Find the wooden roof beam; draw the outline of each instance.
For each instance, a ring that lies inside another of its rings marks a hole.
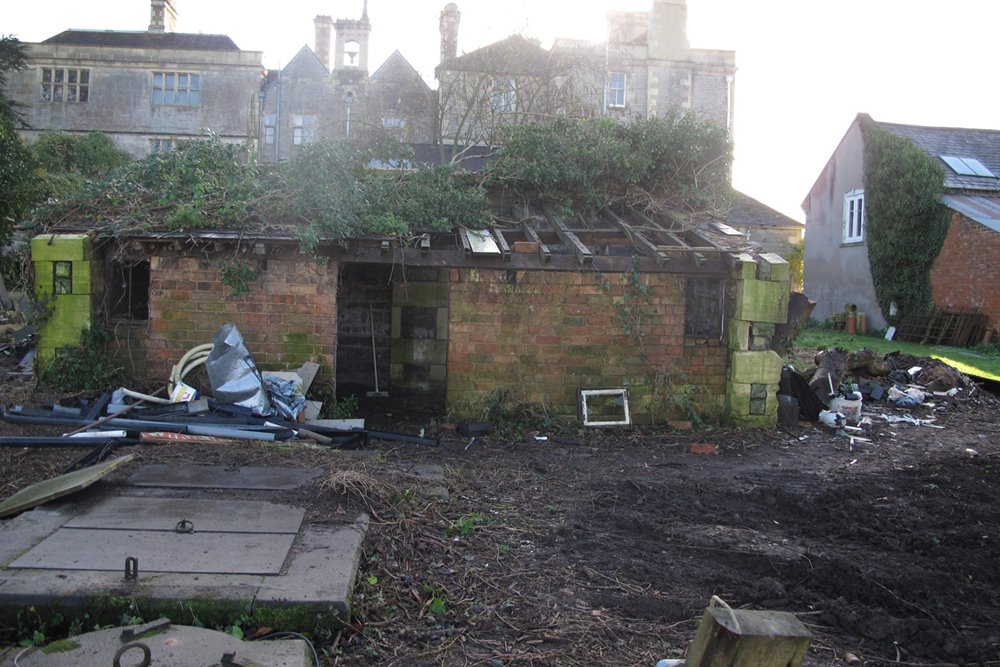
[[[587,246],[574,234],[569,229],[566,225],[561,216],[552,211],[550,206],[546,206],[544,210],[547,220],[563,243],[574,251],[580,264],[585,266],[592,264],[593,258],[593,254]]]
[[[539,255],[543,262],[548,263],[551,259],[551,253],[547,246],[542,241],[536,231],[529,227],[525,226],[524,231],[525,235],[529,238],[529,240],[537,244],[539,248]]]
[[[643,235],[640,230],[635,229],[630,226],[620,217],[611,210],[605,210],[607,216],[638,249],[648,256],[653,257],[656,261],[658,266],[664,266],[669,260],[669,256]]]

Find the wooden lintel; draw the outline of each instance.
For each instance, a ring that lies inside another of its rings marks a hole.
[[[537,232],[529,227],[524,227],[524,233],[530,240],[538,244],[539,248],[539,255],[543,262],[548,263],[551,259],[551,253],[547,246],[542,242]]]
[[[510,261],[512,252],[510,247],[506,240],[502,231],[497,229],[492,229],[491,232],[499,247],[503,258],[506,263]]]
[[[560,216],[552,211],[550,207],[545,207],[545,214],[548,221],[562,242],[574,251],[580,264],[583,265],[590,265],[593,260],[593,254],[587,246],[573,233],[568,228]]]

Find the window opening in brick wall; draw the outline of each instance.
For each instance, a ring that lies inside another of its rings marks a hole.
[[[724,306],[724,283],[722,279],[693,277],[687,279],[685,309],[685,337],[713,338],[721,337],[722,333]]]
[[[179,72],[153,72],[152,99],[152,104],[167,106],[200,106],[200,75],[196,74]]]
[[[73,293],[72,284],[72,262],[66,261],[55,261],[53,267],[53,293],[57,295],[68,295]]]
[[[41,86],[40,91],[42,101],[49,102],[88,103],[89,99],[90,70],[73,68],[41,68]]]
[[[116,261],[112,262],[107,289],[109,308],[110,318],[137,321],[149,320],[149,312],[150,262],[145,259],[136,261]]]

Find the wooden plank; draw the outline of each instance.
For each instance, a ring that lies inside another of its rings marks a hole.
[[[305,513],[304,509],[261,501],[247,501],[137,497],[119,496],[107,499],[66,523],[64,528],[173,531],[180,520],[190,521],[197,532],[297,534]]]
[[[533,242],[538,244],[539,248],[539,254],[543,262],[548,263],[551,259],[551,253],[549,249],[542,241],[536,231],[529,227],[525,227],[524,230],[525,235]]]
[[[669,262],[669,255],[658,248],[637,229],[633,228],[629,225],[620,217],[610,210],[605,211],[607,216],[638,249],[648,256],[652,256],[660,267]]]
[[[67,473],[29,486],[16,493],[0,503],[0,517],[5,517],[87,488],[116,469],[134,460],[136,455],[130,454],[125,456],[109,460],[97,465]],[[80,447],[88,446],[87,441],[82,441]]]
[[[125,558],[137,557],[140,581],[144,572],[160,572],[277,575],[296,536],[292,534],[259,534],[204,532],[182,533],[174,531],[150,531],[61,528],[9,565],[14,568],[108,571],[124,571]]]
[[[510,261],[512,252],[510,247],[506,240],[502,231],[493,228],[491,231],[500,249],[503,258],[506,263]]]
[[[811,634],[792,613],[781,612],[725,609],[720,607],[709,607],[705,611],[688,652],[686,667],[730,667],[735,664],[744,667],[771,667],[778,664],[784,667],[801,667],[809,647]]]

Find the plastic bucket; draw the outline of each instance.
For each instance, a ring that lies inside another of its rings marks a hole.
[[[831,399],[829,408],[831,412],[838,412],[844,415],[847,420],[857,422],[861,420],[862,400],[860,397],[852,399],[844,397],[838,396]]]

